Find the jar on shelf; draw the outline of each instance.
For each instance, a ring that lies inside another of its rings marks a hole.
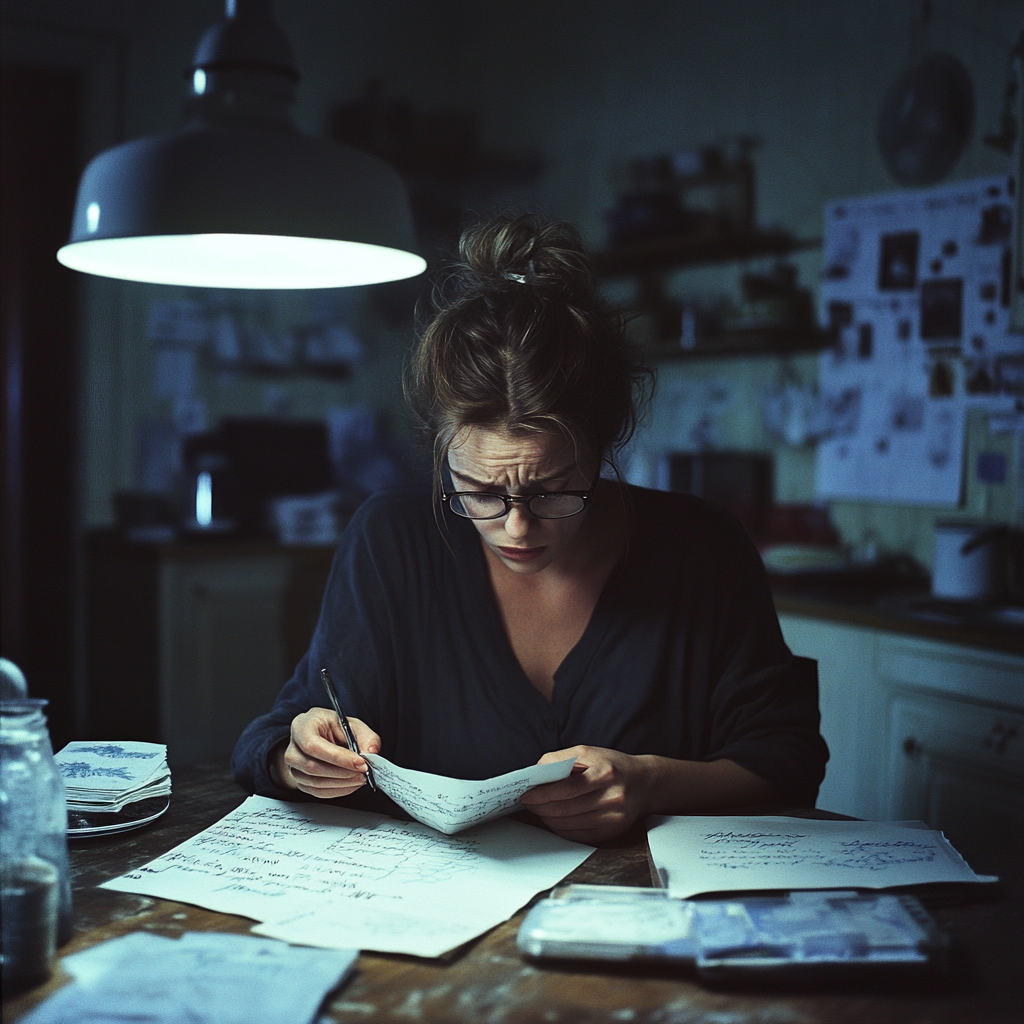
[[[4,989],[24,988],[45,981],[51,973],[55,949],[70,938],[72,927],[70,878],[67,839],[67,813],[64,781],[55,762],[44,714],[45,700],[25,698],[0,702],[0,888],[2,892],[2,976]]]

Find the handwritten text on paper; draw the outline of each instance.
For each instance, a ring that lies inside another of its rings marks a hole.
[[[445,835],[426,825],[319,803],[295,804],[254,796],[213,826],[153,861],[103,885],[108,888],[186,902],[264,922],[261,934],[277,934],[267,929],[275,923],[297,922],[304,944],[393,951],[434,957],[506,919],[540,890],[551,887],[586,858],[593,848],[567,841],[526,824],[505,820],[492,822],[457,836]]]
[[[510,813],[521,808],[520,797],[529,789],[537,785],[566,778],[572,771],[574,759],[532,766],[486,780],[474,781],[456,779],[399,767],[377,754],[368,754],[364,757],[372,764],[375,781],[384,792],[416,819],[446,834],[451,834]]]

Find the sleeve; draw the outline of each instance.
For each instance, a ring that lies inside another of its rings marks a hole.
[[[739,523],[731,523],[732,531],[719,556],[717,599],[711,656],[713,687],[710,697],[706,760],[729,758],[772,784],[783,802],[801,806],[814,806],[829,754],[821,734],[816,663],[810,659],[793,657],[783,639],[764,566],[753,544]]]
[[[248,792],[279,799],[306,799],[305,795],[274,786],[267,763],[273,749],[289,738],[291,719],[313,707],[330,707],[320,677],[320,669],[327,667],[347,716],[360,718],[380,733],[380,677],[389,675],[392,655],[388,640],[390,616],[386,579],[395,572],[387,563],[390,549],[376,515],[378,504],[372,499],[364,503],[346,528],[333,561],[317,625],[310,647],[281,691],[272,709],[252,722],[242,733],[233,752],[231,766],[234,779]]]

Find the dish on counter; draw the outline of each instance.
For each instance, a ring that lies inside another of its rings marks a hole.
[[[139,828],[152,822],[164,814],[170,806],[170,795],[141,800],[124,806],[121,811],[110,813],[101,812],[68,810],[67,838],[87,838],[114,834]]]

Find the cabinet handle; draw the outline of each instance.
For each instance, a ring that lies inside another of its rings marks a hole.
[[[915,757],[920,753],[921,749],[920,745],[914,737],[907,737],[902,744],[903,752],[909,757]]]

